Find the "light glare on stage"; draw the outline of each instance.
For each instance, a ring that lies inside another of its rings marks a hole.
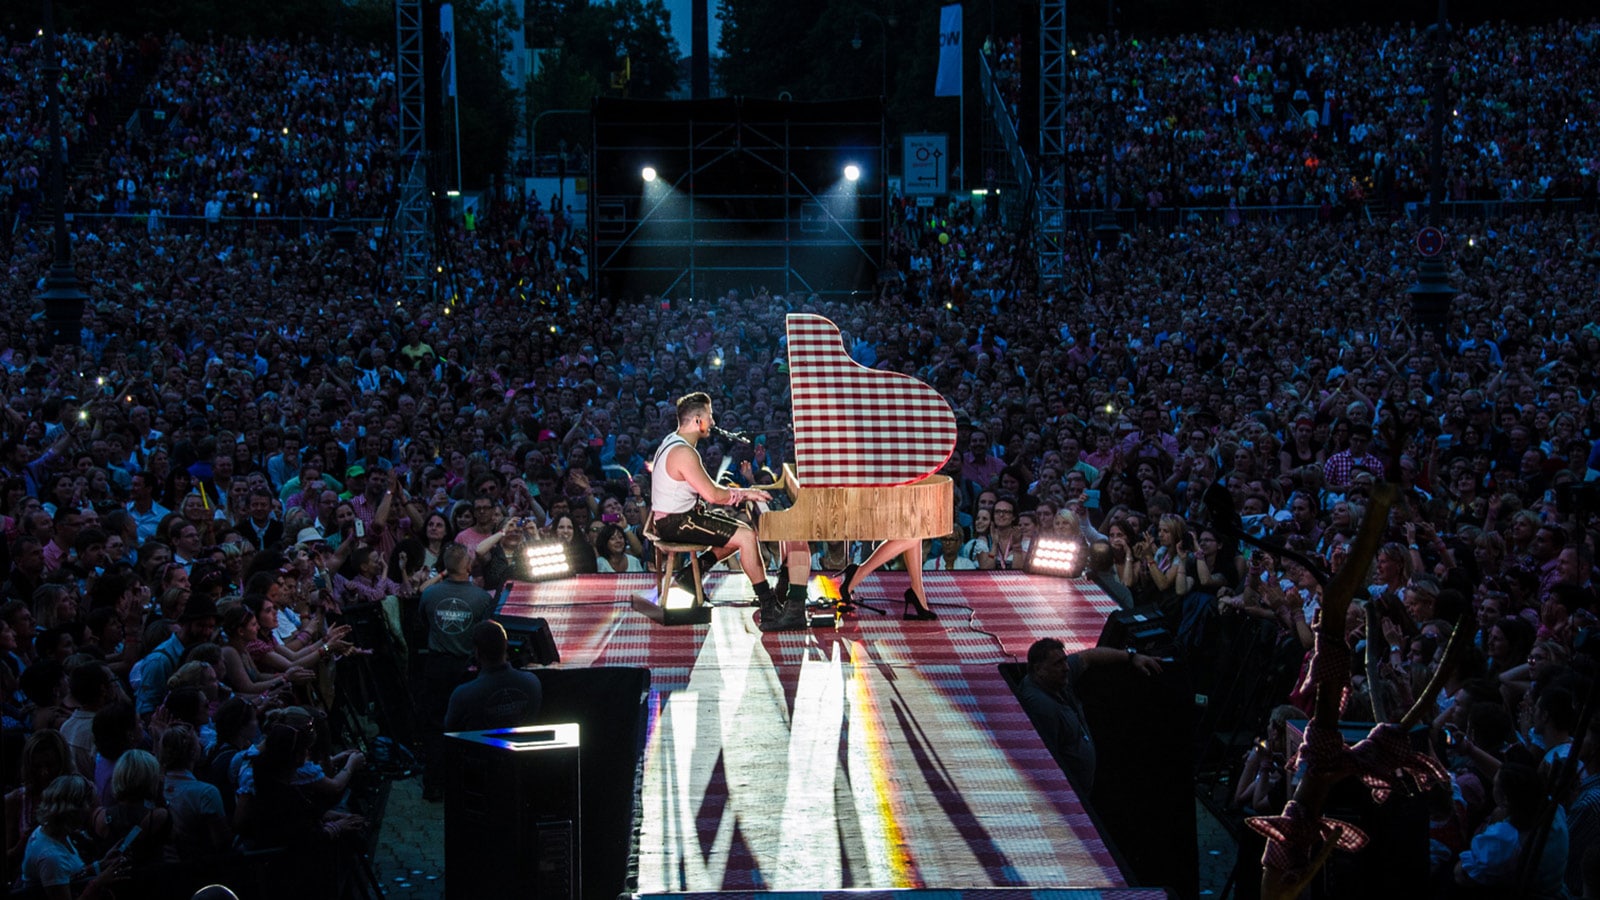
[[[654,182],[657,177],[657,172],[652,166],[644,166],[641,171],[641,178],[647,183]]]
[[[1048,575],[1060,577],[1076,577],[1081,574],[1085,561],[1084,549],[1081,542],[1057,537],[1041,537],[1036,540],[1031,549],[1026,570],[1034,574]]]
[[[524,551],[530,581],[539,582],[555,580],[567,577],[573,574],[566,552],[565,546],[561,542],[552,540],[532,543]]]
[[[854,164],[849,164],[844,167],[843,173],[846,180],[853,182],[859,180],[861,173],[860,167]]]

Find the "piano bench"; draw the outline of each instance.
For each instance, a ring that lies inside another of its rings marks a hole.
[[[664,605],[666,596],[673,584],[673,577],[676,570],[677,557],[681,554],[688,557],[694,592],[694,608],[705,606],[705,597],[703,587],[703,576],[699,564],[699,554],[715,548],[709,545],[686,543],[673,543],[656,541],[653,545],[658,554],[658,560],[662,562],[658,596]]]

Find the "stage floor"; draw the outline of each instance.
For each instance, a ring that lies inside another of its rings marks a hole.
[[[1113,888],[1127,884],[1077,797],[1033,730],[997,667],[1002,662],[1024,662],[1027,648],[1037,637],[1056,636],[1072,651],[1092,646],[1115,603],[1092,584],[1011,572],[928,573],[925,584],[938,621],[903,621],[898,601],[881,617],[864,610],[837,628],[762,635],[746,606],[718,605],[709,626],[663,627],[630,608],[633,592],[654,590],[651,575],[602,575],[512,588],[502,612],[547,618],[565,666],[648,666],[653,676],[637,864],[639,893],[862,889]],[[743,575],[718,572],[706,578],[711,602],[732,604],[749,596]],[[877,573],[858,592],[860,599],[899,598],[909,583],[904,573]]]

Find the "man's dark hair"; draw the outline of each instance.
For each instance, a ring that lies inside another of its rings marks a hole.
[[[131,747],[130,736],[138,721],[134,706],[125,700],[108,705],[94,714],[91,727],[96,751],[109,760],[116,760]]]
[[[248,579],[244,587],[243,594],[247,596],[252,595],[265,596],[273,585],[277,583],[278,576],[275,571],[261,571],[254,574]]]
[[[44,658],[34,663],[23,670],[18,679],[18,687],[25,697],[37,706],[44,707],[52,705],[56,701],[55,692],[64,672],[63,664],[52,658]],[[48,629],[37,637],[42,639],[49,635],[59,636],[61,629]]]
[[[90,610],[86,615],[84,621],[91,635],[99,637],[109,623],[117,618],[117,611],[111,607],[98,607]]]
[[[1556,728],[1569,735],[1576,730],[1580,712],[1577,700],[1568,688],[1560,684],[1554,684],[1541,692],[1537,702],[1537,708],[1543,711]]]
[[[1029,671],[1036,671],[1043,665],[1053,652],[1058,650],[1065,652],[1064,644],[1061,640],[1051,637],[1037,639],[1030,647],[1027,656]]]
[[[1478,746],[1489,748],[1491,752],[1495,752],[1513,736],[1516,726],[1500,701],[1477,701],[1468,706],[1468,725],[1474,741]]]
[[[81,509],[70,504],[62,504],[56,511],[53,520],[54,524],[59,527],[70,515],[81,515]]]
[[[81,704],[98,701],[106,687],[112,683],[115,677],[109,667],[102,663],[79,665],[69,673],[69,691],[71,696]]]
[[[497,665],[507,660],[508,639],[507,634],[499,622],[490,620],[481,622],[474,626],[471,637],[479,664],[483,666]]]
[[[701,415],[710,409],[712,404],[711,396],[704,392],[694,392],[679,398],[676,403],[677,420],[680,428],[684,426],[697,415]]]
[[[469,555],[467,548],[458,542],[451,542],[442,548],[439,557],[439,568],[446,572],[454,572],[461,562],[465,560]]]
[[[1564,549],[1568,542],[1568,534],[1566,530],[1558,525],[1552,524],[1545,524],[1538,527],[1538,531],[1543,531],[1547,532],[1551,535],[1553,546],[1558,549]]]
[[[89,527],[81,530],[74,540],[74,549],[80,554],[96,543],[104,544],[108,537],[105,531],[97,527]]]
[[[1103,573],[1111,571],[1115,565],[1115,559],[1111,545],[1106,541],[1096,541],[1089,546],[1088,555],[1088,560],[1091,571]]]
[[[114,608],[120,599],[126,592],[130,585],[130,579],[124,576],[115,574],[106,574],[97,579],[89,589],[90,609]]]
[[[243,698],[235,696],[222,703],[215,716],[215,730],[219,741],[225,741],[238,748],[235,740],[256,716],[255,707]]]
[[[34,547],[43,547],[42,542],[35,536],[31,534],[22,534],[13,540],[10,550],[12,559],[16,559],[23,555],[24,551]]]

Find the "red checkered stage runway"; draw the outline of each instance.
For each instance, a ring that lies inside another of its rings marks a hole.
[[[939,621],[903,621],[898,602],[884,602],[887,617],[863,610],[834,629],[763,635],[754,625],[752,607],[730,605],[750,597],[744,576],[720,571],[707,577],[707,595],[717,606],[710,626],[661,627],[629,607],[632,593],[652,590],[652,575],[599,575],[513,588],[502,612],[548,619],[565,667],[605,665],[649,667],[653,686],[643,785],[637,885],[640,893],[925,888],[1114,888],[1127,884],[1070,786],[1041,744],[998,669],[999,663],[1024,661],[1028,645],[1039,636],[1059,636],[1070,651],[1092,646],[1114,602],[1090,583],[1007,572],[926,573],[926,587]],[[909,583],[904,573],[875,573],[857,593],[865,601],[900,597]]]

